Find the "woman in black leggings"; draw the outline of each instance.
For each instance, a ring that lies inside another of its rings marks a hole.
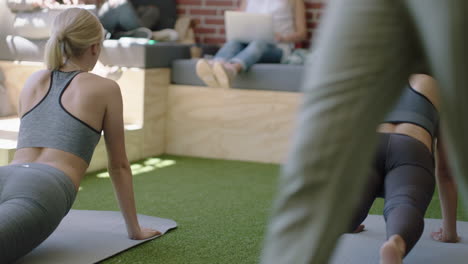
[[[437,176],[444,220],[443,228],[438,232],[432,234],[434,239],[445,242],[454,242],[458,240],[456,229],[456,207],[457,195],[455,185],[450,175],[445,162],[445,154],[440,138],[438,141],[439,127],[437,85],[434,79],[427,75],[421,74],[413,74],[410,79],[408,84],[395,108],[378,128],[378,148],[369,175],[365,193],[362,197],[351,227],[356,232],[363,230],[362,222],[366,217],[376,197],[381,197],[385,199],[384,214],[387,232],[387,240],[382,246],[380,250],[381,263],[401,263],[403,258],[414,246],[421,236],[424,228],[424,215],[433,195]],[[438,171],[436,175],[434,153],[434,149],[438,149]]]

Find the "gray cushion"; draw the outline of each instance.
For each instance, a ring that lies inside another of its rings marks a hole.
[[[104,49],[102,50],[100,59],[103,64],[108,65],[112,65],[128,67],[149,68],[164,68],[171,67],[172,60],[179,59],[187,59],[191,57],[190,50],[190,45],[174,43],[166,43],[162,42],[155,44],[149,44],[141,42],[135,38],[132,43],[126,43],[125,40],[119,39],[121,40],[108,40],[104,41]]]
[[[13,60],[24,61],[42,62],[44,57],[44,52],[47,39],[39,40],[31,40],[18,36],[14,36],[10,35],[5,38],[8,49],[4,52],[7,53]]]
[[[253,65],[248,72],[242,73],[234,80],[233,87],[235,88],[244,89],[267,90],[296,92],[300,90],[302,78],[303,65],[271,64],[264,64],[261,63]],[[172,65],[172,73],[171,80],[173,84],[187,85],[204,86],[203,82],[198,77],[195,70],[196,60],[175,60]]]
[[[8,51],[9,50],[6,41],[5,37],[13,33],[13,19],[14,17],[7,6],[6,2],[8,1],[4,0],[0,0],[0,60],[11,60],[13,59],[11,55]]]
[[[164,43],[148,44],[148,40],[130,39],[123,39],[119,40],[106,40],[104,41],[100,59],[103,64],[127,67],[150,68],[163,68],[170,67],[173,60],[177,59],[190,58],[190,45],[171,43]],[[8,48],[4,51],[10,56],[3,56],[3,51],[1,60],[11,58],[14,60],[39,62],[43,61],[44,51],[46,40],[31,40],[17,36],[7,36],[6,41]]]

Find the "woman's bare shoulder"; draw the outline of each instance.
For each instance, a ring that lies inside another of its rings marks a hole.
[[[45,90],[49,87],[48,83],[50,82],[50,76],[51,72],[48,70],[43,69],[45,70],[40,70],[33,73],[27,78],[25,82],[21,93],[29,97],[30,92],[31,93],[36,92],[41,89]]]
[[[52,72],[46,69],[42,69],[31,74],[26,81],[25,84],[42,82],[46,81],[50,81],[49,80],[51,73]]]
[[[93,73],[85,72],[80,74],[76,77],[76,80],[80,86],[85,87],[88,91],[93,91],[100,94],[107,94],[114,93],[118,91],[117,89],[120,89],[118,84],[114,81],[100,76]]]
[[[412,88],[418,92],[422,94],[431,101],[434,106],[439,109],[440,107],[439,89],[437,81],[431,76],[424,74],[413,74],[410,78],[410,83]]]

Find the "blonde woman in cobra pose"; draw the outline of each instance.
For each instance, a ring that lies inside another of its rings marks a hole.
[[[32,74],[26,82],[20,96],[19,113],[21,120],[17,149],[11,164],[0,168],[0,263],[13,262],[28,253],[46,239],[55,229],[71,207],[82,179],[87,169],[95,148],[103,130],[108,154],[108,167],[120,207],[126,224],[129,239],[145,239],[159,234],[159,231],[140,227],[136,212],[131,172],[125,149],[122,102],[119,86],[115,82],[87,72],[93,69],[99,57],[103,35],[102,27],[98,19],[91,13],[82,9],[72,8],[64,11],[57,16],[52,28],[51,36],[47,44],[45,61],[48,68]]]

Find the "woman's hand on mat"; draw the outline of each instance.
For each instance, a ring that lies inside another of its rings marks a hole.
[[[160,231],[148,228],[140,228],[140,230],[137,234],[133,235],[129,235],[130,239],[137,240],[142,240],[153,237],[158,235],[162,235]]]
[[[433,232],[431,234],[432,239],[433,239],[440,242],[451,243],[456,243],[460,241],[460,237],[457,234],[450,236],[444,233],[444,232],[443,228],[440,228],[439,231]]]
[[[365,227],[365,226],[361,224],[362,225],[360,225],[351,233],[360,233],[364,231]]]

